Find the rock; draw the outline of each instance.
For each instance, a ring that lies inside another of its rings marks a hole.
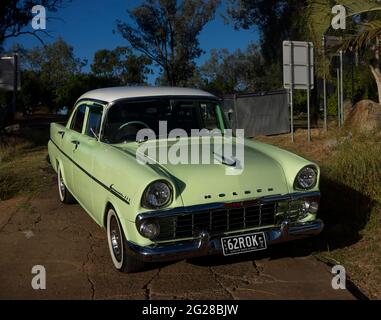
[[[381,130],[381,105],[372,101],[368,100],[364,100],[359,102],[358,102],[348,114],[344,124],[345,128],[353,132],[364,133],[369,133],[376,132]]]

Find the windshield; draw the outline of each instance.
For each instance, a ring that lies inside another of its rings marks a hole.
[[[134,101],[128,101],[118,102],[111,106],[106,116],[102,139],[104,142],[115,144],[130,141],[136,141],[136,136],[139,130],[148,128],[154,132],[156,137],[160,137],[159,132],[159,121],[167,121],[167,133],[174,129],[183,129],[189,136],[191,133],[191,129],[206,129],[210,130],[217,129],[222,130],[227,128],[223,114],[217,101],[210,101],[187,99],[178,100],[174,99],[152,99],[154,100]]]

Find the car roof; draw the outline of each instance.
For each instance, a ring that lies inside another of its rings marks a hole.
[[[197,89],[174,87],[160,87],[140,86],[126,87],[114,87],[98,89],[89,91],[81,96],[78,100],[89,99],[104,101],[109,103],[113,101],[126,98],[130,98],[166,96],[192,96],[213,98],[216,99],[217,97],[207,92]]]

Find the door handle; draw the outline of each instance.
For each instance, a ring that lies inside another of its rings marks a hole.
[[[65,133],[65,131],[58,131],[57,133],[62,136],[61,137],[62,139]]]
[[[71,143],[73,143],[75,145],[75,149],[77,149],[77,148],[80,143],[78,140],[72,140]]]

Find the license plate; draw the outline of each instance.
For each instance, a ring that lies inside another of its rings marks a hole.
[[[223,249],[223,253],[225,256],[244,253],[255,251],[263,250],[267,249],[266,240],[264,233],[260,232],[261,233],[253,233],[236,236],[225,237],[221,238],[221,244]]]

